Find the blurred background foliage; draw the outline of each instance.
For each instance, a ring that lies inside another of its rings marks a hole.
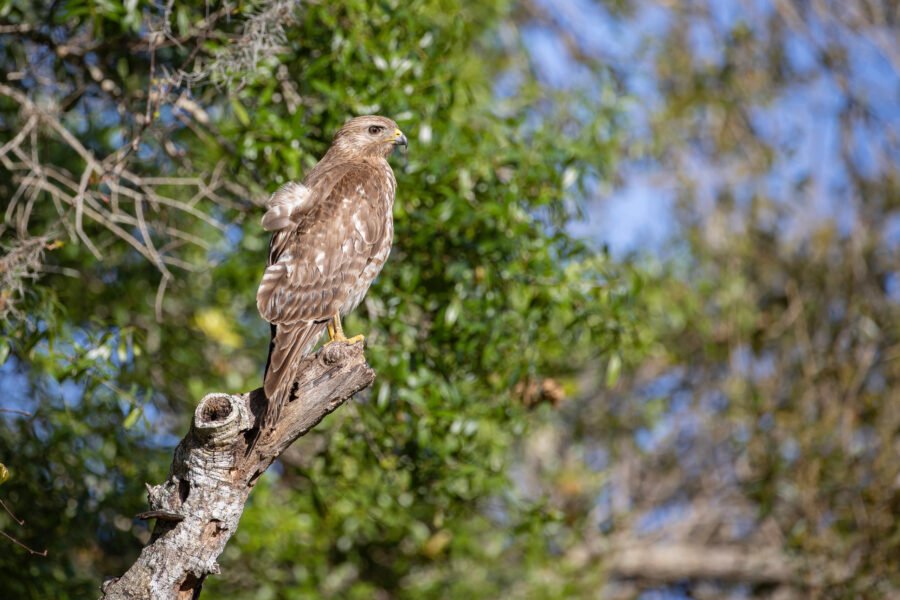
[[[346,330],[365,333],[377,383],[297,443],[261,481],[205,595],[224,598],[890,597],[900,586],[900,396],[900,194],[898,190],[898,17],[890,2],[531,1],[145,2],[0,1],[0,195],[3,199],[0,367],[0,460],[11,471],[0,496],[25,525],[0,512],[0,530],[48,557],[35,556],[10,542],[0,558],[3,588],[11,598],[94,597],[102,577],[124,572],[150,534],[133,516],[145,505],[143,482],[160,482],[196,402],[209,391],[241,392],[259,386],[268,333],[253,304],[268,239],[258,224],[261,203],[279,184],[307,173],[344,119],[377,112],[394,117],[410,139],[410,151],[392,159],[399,183],[394,251],[386,268]]]

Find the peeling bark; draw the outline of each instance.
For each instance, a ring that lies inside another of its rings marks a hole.
[[[196,408],[191,428],[175,450],[168,479],[161,485],[147,486],[150,510],[137,516],[157,521],[150,541],[131,568],[121,577],[106,581],[102,587],[102,600],[138,599],[159,600],[198,598],[206,576],[220,572],[217,560],[227,542],[235,532],[249,494],[259,477],[284,450],[352,396],[372,383],[375,375],[365,361],[362,344],[353,345],[337,343],[327,346],[301,363],[294,398],[283,410],[279,422],[272,429],[258,433],[257,423],[267,403],[261,389],[239,395],[216,393],[206,395]]]

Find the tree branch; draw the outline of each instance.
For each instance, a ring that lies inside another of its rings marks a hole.
[[[676,543],[663,544],[655,543],[632,543],[617,546],[608,556],[606,566],[614,577],[628,579],[640,579],[661,582],[674,582],[688,580],[718,580],[754,583],[779,583],[802,585],[803,581],[797,564],[784,556],[780,549],[743,547],[738,545],[724,546],[710,546],[698,544]]]
[[[151,540],[132,567],[121,577],[104,582],[103,600],[145,599],[162,600],[185,600],[199,597],[203,582],[208,575],[220,572],[217,559],[236,529],[250,492],[261,474],[299,437],[306,433],[353,395],[371,384],[376,374],[365,362],[362,345],[338,344],[328,345],[301,363],[293,400],[283,409],[281,419],[273,429],[260,433],[254,444],[257,424],[266,405],[262,388],[239,395],[212,393],[203,398],[196,409],[190,430],[175,450],[168,479],[162,485],[148,486],[149,510],[138,517],[158,519]]]

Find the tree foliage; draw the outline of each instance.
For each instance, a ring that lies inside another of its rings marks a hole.
[[[619,163],[622,187],[639,182],[659,218],[670,221],[661,257],[649,261],[641,296],[650,314],[651,352],[636,369],[625,369],[616,389],[589,392],[563,410],[557,425],[537,434],[558,466],[558,476],[583,482],[565,493],[551,476],[536,492],[579,514],[587,507],[596,528],[565,554],[569,564],[582,564],[586,557],[605,562],[610,572],[608,592],[630,597],[650,589],[671,597],[796,597],[879,598],[898,594],[898,465],[895,459],[900,432],[898,417],[898,221],[896,93],[898,46],[882,34],[896,28],[896,16],[885,2],[645,2],[593,3],[609,31],[628,32],[606,43],[577,33],[584,30],[551,10],[543,14],[556,32],[613,70],[624,87],[646,101],[629,109],[631,157]],[[722,570],[718,578],[697,567],[737,550],[745,569]],[[670,548],[674,557],[667,569],[651,562],[651,550]],[[637,567],[621,562],[622,549],[637,548],[645,560]],[[787,567],[762,575],[767,560]]]

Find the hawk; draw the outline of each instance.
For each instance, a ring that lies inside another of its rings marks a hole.
[[[393,120],[380,116],[365,116],[351,119],[337,132],[328,151],[310,172],[302,184],[288,183],[275,192],[267,202],[261,225],[272,234],[267,264],[257,295],[257,306],[261,316],[271,324],[271,339],[263,386],[268,403],[259,431],[274,426],[284,405],[290,400],[298,362],[311,351],[324,331],[328,330],[330,341],[359,342],[364,336],[345,337],[340,319],[359,304],[386,261],[391,248],[393,233],[392,211],[396,187],[396,180],[387,158],[398,145],[407,146],[407,139]]]

